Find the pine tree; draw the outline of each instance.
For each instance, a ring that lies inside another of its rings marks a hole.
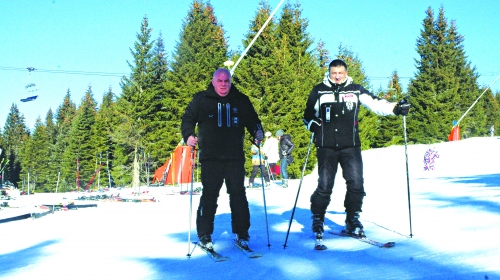
[[[250,28],[243,41],[243,45],[246,49],[255,38],[254,44],[248,50],[244,57],[233,71],[233,83],[243,93],[249,97],[262,122],[263,126],[266,131],[278,131],[280,123],[275,118],[274,114],[269,112],[279,107],[279,104],[269,104],[264,105],[263,100],[274,94],[271,91],[272,82],[271,78],[276,76],[279,71],[274,54],[276,50],[277,39],[276,30],[276,24],[274,19],[270,20],[257,39],[255,37],[271,14],[270,5],[265,1],[260,1],[258,9],[253,20],[251,21]],[[245,168],[249,173],[252,168],[250,154],[248,154],[248,159],[245,163]],[[250,151],[251,144],[250,141],[245,141],[244,148],[245,151]],[[237,61],[240,57],[235,55],[232,59]]]
[[[274,19],[271,19],[258,38],[254,42],[241,61],[237,68],[233,69],[234,74],[233,81],[240,91],[249,96],[257,112],[262,113],[260,109],[262,100],[266,95],[270,94],[271,83],[270,78],[278,74],[277,63],[273,55],[275,51],[277,42],[276,27]],[[267,1],[261,1],[257,12],[251,23],[250,28],[243,41],[243,45],[246,49],[253,40],[268,18],[271,13],[270,7]],[[264,119],[267,116],[261,116],[264,126],[270,129],[271,122]],[[233,59],[237,60],[240,58],[235,56]]]
[[[165,136],[167,145],[163,148],[165,159],[168,155],[182,139],[180,131],[181,118],[187,105],[195,93],[206,89],[212,79],[214,71],[219,68],[223,67],[223,63],[227,60],[228,50],[227,42],[223,26],[217,19],[214,13],[214,9],[209,2],[194,0],[183,24],[179,40],[176,46],[170,65],[170,69],[167,74],[167,81],[165,84],[168,96],[165,100],[164,106],[170,109],[166,119],[169,130]]]
[[[56,118],[57,136],[53,151],[50,156],[51,165],[53,170],[61,173],[59,185],[59,189],[62,191],[74,190],[75,186],[75,180],[76,160],[73,158],[66,158],[63,156],[69,144],[69,135],[71,128],[72,122],[76,114],[76,106],[71,99],[71,91],[68,89],[62,103],[58,108],[56,112]]]
[[[29,170],[30,174],[30,180],[33,185],[32,189],[36,192],[46,192],[54,190],[56,184],[52,185],[50,179],[51,170],[49,165],[50,143],[49,134],[48,134],[46,125],[42,122],[40,118],[37,118],[34,128],[33,134],[23,143],[21,155],[21,166],[24,174]]]
[[[82,189],[85,188],[87,184],[91,179],[95,172],[95,148],[96,144],[92,142],[92,128],[95,123],[96,107],[97,107],[90,85],[77,109],[75,117],[71,125],[71,129],[69,133],[68,146],[63,155],[66,163],[73,163],[70,165],[75,166],[77,161],[79,165],[79,173],[80,185],[75,187]],[[76,182],[78,177],[74,176]],[[68,166],[64,166],[68,169]]]
[[[47,149],[48,149],[47,161],[47,165],[48,171],[46,176],[48,184],[47,188],[52,190],[52,187],[56,185],[58,176],[59,169],[58,166],[54,166],[54,162],[52,161],[52,157],[55,152],[56,143],[58,135],[57,125],[54,121],[54,115],[52,109],[49,110],[46,115],[44,123],[48,137]]]
[[[9,181],[18,187],[22,180],[21,175],[21,158],[20,156],[23,143],[29,139],[29,132],[25,122],[24,114],[21,114],[18,108],[15,104],[12,104],[3,129],[3,138],[5,150],[4,152],[8,162],[4,170],[4,181]]]
[[[402,123],[401,117],[395,116],[385,116],[383,117],[379,117],[379,127],[378,132],[375,136],[374,142],[371,147],[377,148],[382,147],[387,147],[393,145],[399,144],[403,144],[404,142]],[[381,92],[380,97],[390,102],[397,102],[403,99],[404,96],[397,71],[394,71],[392,75],[386,92]]]
[[[169,151],[173,147],[175,139],[170,135],[175,135],[175,131],[168,120],[171,113],[169,109],[166,105],[168,97],[165,85],[167,78],[168,65],[163,38],[161,32],[153,49],[153,65],[152,69],[153,77],[153,82],[150,89],[147,91],[148,95],[146,99],[148,100],[146,112],[149,121],[148,122],[144,138],[145,144],[144,154],[150,155],[149,165],[151,163],[153,170],[160,166],[166,161],[167,155],[165,151]],[[143,155],[143,166],[147,161]],[[142,181],[151,182],[149,177]]]
[[[420,36],[417,40],[417,51],[421,58],[417,62],[417,75],[411,82],[408,90],[411,97],[412,110],[408,120],[409,139],[414,142],[427,143],[446,140],[452,125],[453,120],[458,120],[474,100],[474,96],[478,96],[477,75],[466,58],[463,48],[463,37],[458,34],[455,22],[450,25],[444,16],[444,9],[441,5],[438,15],[435,19],[433,10],[429,7],[426,14]],[[460,125],[462,129],[472,136],[474,128],[484,122],[481,111],[476,111],[474,116],[464,119]]]
[[[313,42],[307,30],[309,21],[302,17],[302,10],[300,5],[297,1],[294,5],[286,3],[277,26],[277,43],[272,57],[276,60],[276,68],[278,72],[271,79],[270,93],[263,98],[262,115],[269,117],[268,122],[276,124],[287,133],[291,135],[295,146],[294,154],[295,161],[288,169],[291,178],[300,178],[309,145],[311,133],[306,130],[302,119],[307,98],[313,86],[321,82],[324,76],[324,71],[318,63],[322,53],[314,53],[311,49]],[[311,153],[308,169],[312,169],[315,162],[314,148]]]
[[[134,59],[133,63],[128,62],[132,72],[130,77],[124,77],[121,82],[122,94],[117,101],[117,117],[119,125],[114,131],[112,140],[118,144],[115,151],[115,155],[113,173],[120,184],[127,184],[131,182],[133,187],[138,187],[140,183],[139,178],[139,170],[131,167],[136,166],[137,153],[145,148],[145,143],[144,138],[148,129],[148,123],[151,117],[149,107],[150,91],[154,81],[153,64],[153,49],[154,41],[151,40],[151,34],[152,30],[149,26],[148,18],[145,16],[141,24],[141,31],[136,35],[137,39],[131,52]]]
[[[482,92],[486,91],[479,101],[475,106],[479,106],[479,107],[483,108],[484,112],[485,120],[486,125],[485,125],[483,134],[477,136],[481,136],[488,135],[489,137],[489,130],[492,124],[496,129],[500,128],[500,103],[498,99],[499,95],[498,92],[496,95],[497,99],[491,90],[491,89],[486,90],[486,88],[482,88],[481,91]]]
[[[114,144],[112,140],[112,135],[114,127],[117,126],[116,114],[115,107],[114,94],[111,87],[103,96],[101,105],[96,114],[94,125],[92,127],[92,134],[93,140],[96,158],[98,158],[97,168],[102,167],[98,175],[100,185],[106,185],[110,186],[108,172],[107,168],[109,164],[108,160],[111,159],[111,166],[112,166],[114,151]]]

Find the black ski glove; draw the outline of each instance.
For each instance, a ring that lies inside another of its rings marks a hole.
[[[254,132],[254,139],[258,140],[259,142],[263,140],[264,136],[264,134],[261,124],[257,124],[256,129]]]
[[[411,105],[406,99],[402,99],[402,100],[398,102],[396,106],[394,107],[393,112],[396,116],[400,115],[404,116],[408,115],[409,110],[411,106]]]

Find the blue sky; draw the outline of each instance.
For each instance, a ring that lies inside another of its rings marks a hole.
[[[146,15],[153,30],[152,38],[156,39],[161,30],[170,57],[179,38],[183,21],[193,1],[164,0],[118,1],[17,0],[0,2],[0,17],[2,21],[0,32],[0,128],[4,125],[11,105],[15,102],[24,116],[29,127],[33,127],[37,117],[44,119],[49,107],[55,112],[69,88],[74,102],[78,104],[90,84],[96,99],[100,103],[103,94],[111,86],[116,94],[122,93],[119,84],[122,75],[131,73],[127,62],[132,60],[129,48],[133,47],[142,19]],[[426,9],[431,6],[437,14],[440,6],[444,6],[446,19],[456,21],[459,33],[465,37],[464,48],[469,60],[481,76],[478,82],[482,85],[490,85],[500,73],[498,49],[500,42],[500,19],[496,14],[500,7],[500,2],[492,0],[476,1],[467,5],[451,0],[401,1],[391,0],[371,1],[367,0],[357,1],[302,0],[303,17],[309,20],[308,31],[316,44],[320,40],[324,41],[331,53],[335,54],[340,43],[349,46],[359,57],[374,89],[387,87],[388,77],[397,69],[404,87],[415,72],[415,42],[420,33]],[[226,0],[211,0],[215,14],[224,26],[231,50],[243,49],[241,43],[258,8],[259,0],[230,1]],[[36,101],[23,103],[19,99],[26,97],[25,87],[30,81],[36,84],[40,95]],[[279,4],[280,0],[268,0],[273,9]],[[500,90],[500,80],[491,87],[495,92]],[[27,67],[38,69],[29,74]]]

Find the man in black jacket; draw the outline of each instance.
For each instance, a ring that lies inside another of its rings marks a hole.
[[[344,232],[365,237],[363,226],[359,220],[359,216],[362,209],[362,204],[365,193],[363,183],[363,166],[361,154],[361,146],[358,129],[358,116],[360,103],[379,115],[407,115],[411,105],[404,100],[398,103],[391,103],[377,97],[358,84],[354,84],[352,80],[347,74],[347,66],[343,60],[332,60],[329,66],[329,70],[322,83],[315,86],[309,95],[304,114],[304,122],[309,130],[314,133],[314,142],[317,148],[318,170],[318,185],[311,197],[312,229],[318,239],[322,238],[324,218],[330,199],[338,166],[340,163],[347,188],[344,203],[346,218]]]
[[[197,213],[197,233],[200,240],[200,245],[208,249],[213,248],[211,236],[214,229],[214,218],[217,207],[217,201],[221,187],[225,181],[230,200],[232,227],[232,232],[236,234],[238,242],[244,246],[248,246],[250,222],[250,215],[244,182],[245,172],[244,163],[245,159],[244,146],[244,140],[245,128],[256,140],[261,141],[264,135],[260,120],[248,97],[237,90],[231,83],[231,74],[227,69],[221,68],[214,72],[212,82],[208,89],[195,94],[186,109],[182,119],[181,130],[184,141],[190,146],[194,147],[199,144],[199,160],[201,164],[201,178],[203,189]],[[198,136],[194,135],[196,124],[198,128]]]

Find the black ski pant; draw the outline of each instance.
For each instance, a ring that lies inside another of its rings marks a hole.
[[[361,212],[363,198],[365,195],[363,183],[363,166],[360,147],[353,147],[340,150],[328,148],[317,148],[318,172],[318,185],[311,197],[311,211],[313,215],[318,215],[323,220],[328,206],[331,200],[331,196],[334,184],[334,181],[338,168],[339,163],[342,169],[342,175],[346,182],[347,189],[344,202],[344,206],[347,213]]]
[[[259,171],[259,166],[260,168],[261,176],[263,176],[266,183],[269,183],[270,181],[269,175],[267,171],[267,168],[263,165],[253,165],[253,167],[250,178],[249,179],[249,184],[251,184],[253,183],[258,171]]]
[[[208,160],[201,163],[201,179],[203,188],[197,213],[197,219],[196,221],[198,237],[213,233],[214,229],[214,220],[217,208],[217,202],[221,188],[224,182],[229,195],[230,203],[232,226],[232,232],[236,234],[247,234],[250,227],[250,215],[244,182],[245,173],[244,160]]]

